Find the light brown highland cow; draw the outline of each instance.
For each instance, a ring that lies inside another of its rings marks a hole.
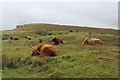
[[[92,38],[88,37],[86,38],[85,38],[82,44],[85,45],[85,44],[88,45],[103,45],[103,41],[99,39],[95,38]]]

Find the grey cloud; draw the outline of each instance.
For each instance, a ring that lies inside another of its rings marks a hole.
[[[3,29],[11,29],[16,28],[14,27],[18,24],[32,23],[37,22],[55,23],[64,24],[79,25],[94,26],[98,27],[113,28],[117,28],[117,19],[118,15],[117,8],[117,2],[96,2],[98,3],[92,2],[78,2],[80,3],[72,2],[74,3],[68,2],[59,2],[61,3],[55,2],[48,2],[30,3],[25,2],[23,3],[16,3],[13,2],[9,3],[3,3],[2,10],[2,20],[3,26],[2,24]]]

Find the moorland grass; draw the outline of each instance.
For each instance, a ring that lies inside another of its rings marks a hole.
[[[2,50],[2,55],[3,59],[2,68],[3,78],[117,78],[118,76],[118,39],[117,30],[107,29],[103,29],[79,27],[65,26],[45,24],[27,24],[10,31],[3,31]],[[43,57],[37,56],[31,56],[31,48],[29,48],[29,45],[36,47],[41,44],[50,44],[54,46],[58,51],[56,57],[51,57],[47,56]],[[104,44],[100,46],[96,45],[82,45],[82,42],[86,36],[99,38],[104,41]],[[53,45],[51,41],[52,37],[58,37],[62,39],[63,39],[64,43],[63,45]],[[16,35],[20,37],[21,38],[17,41],[12,41],[7,38],[11,35]],[[26,40],[25,41],[24,36],[28,35],[33,39],[31,40]]]

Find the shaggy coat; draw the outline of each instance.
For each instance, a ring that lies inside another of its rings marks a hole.
[[[31,40],[32,39],[28,36],[25,36],[25,39]]]
[[[95,38],[92,38],[89,37],[85,38],[82,44],[85,45],[85,44],[88,45],[102,45],[103,43],[103,41],[99,39]]]
[[[40,44],[37,48],[32,50],[32,56],[36,55],[47,56],[57,56],[56,52],[57,54],[57,52],[55,48],[51,45],[45,44],[41,45]]]
[[[60,39],[55,37],[56,38],[54,38],[51,40],[55,43],[53,43],[54,45],[63,44],[63,40]]]
[[[20,39],[16,36],[10,36],[10,39],[13,40],[18,40]]]

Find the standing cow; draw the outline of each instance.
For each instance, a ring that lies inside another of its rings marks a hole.
[[[99,39],[95,38],[92,38],[88,37],[86,38],[85,38],[82,44],[85,45],[85,44],[88,45],[103,45],[103,41]]]
[[[54,45],[63,44],[63,40],[60,39],[55,37],[56,38],[54,38],[51,40],[55,43],[53,43]]]
[[[37,48],[33,48],[32,52],[32,56],[36,55],[47,56],[52,56],[50,57],[55,56],[57,56],[57,52],[55,48],[51,45],[47,44],[41,44],[43,45],[39,45]]]
[[[10,38],[8,39],[14,40],[18,40],[20,39],[16,36],[10,36]]]

